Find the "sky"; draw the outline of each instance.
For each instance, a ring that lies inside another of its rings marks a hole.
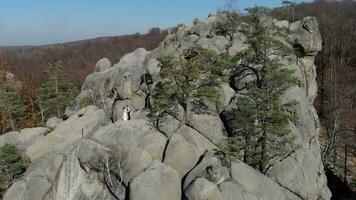
[[[226,0],[0,0],[0,46],[33,45],[38,45],[58,43],[92,38],[104,36],[112,36],[137,33],[137,32],[144,33],[153,27],[167,28],[172,27],[180,23],[186,23],[191,21],[195,18],[206,18],[211,13],[216,12],[218,8],[224,6]],[[255,5],[261,5],[269,7],[273,7],[280,6],[281,0],[238,0],[237,7],[240,10]]]

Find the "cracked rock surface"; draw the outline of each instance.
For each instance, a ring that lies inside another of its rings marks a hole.
[[[269,20],[277,26],[282,26],[290,29],[290,35],[283,41],[299,48],[300,54],[281,61],[287,67],[295,70],[295,75],[300,81],[299,85],[288,90],[282,98],[286,101],[295,100],[299,103],[294,111],[298,116],[298,123],[290,123],[290,128],[297,139],[297,150],[275,165],[264,175],[240,161],[231,161],[219,150],[217,145],[226,133],[226,123],[222,113],[233,107],[237,96],[245,83],[254,78],[247,75],[242,79],[235,79],[234,89],[228,85],[222,86],[220,97],[223,103],[205,113],[193,113],[192,124],[184,125],[182,108],[178,108],[178,116],[165,115],[153,123],[148,116],[150,100],[149,92],[159,78],[160,65],[159,58],[171,54],[177,57],[186,49],[196,44],[221,52],[226,52],[233,55],[246,48],[245,36],[237,31],[232,38],[214,34],[213,28],[218,18],[223,16],[214,15],[206,19],[183,25],[176,32],[171,34],[155,49],[149,52],[142,48],[136,50],[122,57],[119,63],[113,64],[105,58],[98,61],[96,70],[87,77],[77,98],[77,107],[70,108],[71,112],[65,121],[57,120],[52,130],[41,128],[25,129],[20,132],[10,132],[0,137],[0,144],[11,143],[26,151],[32,162],[25,175],[11,186],[4,196],[4,200],[107,200],[116,199],[147,200],[280,200],[329,200],[331,195],[326,183],[326,179],[321,160],[318,137],[319,120],[313,105],[317,90],[314,60],[316,53],[321,50],[321,39],[316,19],[309,17],[292,24],[284,21]],[[122,121],[120,116],[124,105],[130,105],[132,109],[131,121]],[[107,169],[113,174],[118,174],[122,179],[107,176]],[[28,134],[34,137],[22,137],[21,132]]]

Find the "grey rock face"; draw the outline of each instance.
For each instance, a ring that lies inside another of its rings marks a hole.
[[[53,118],[48,119],[46,123],[46,126],[53,129],[54,128],[60,123],[63,121],[63,120],[56,117],[51,117]]]
[[[46,128],[39,127],[37,128],[27,128],[23,129],[19,132],[10,132],[0,136],[0,146],[1,146],[7,143],[15,145],[18,148],[22,150],[26,150],[26,149],[37,141],[44,137],[49,131],[50,133],[50,129]]]
[[[174,117],[168,114],[165,114],[164,116],[158,119],[157,128],[162,132],[168,137],[171,137],[177,130],[182,123],[182,122],[177,119]]]
[[[239,163],[233,162],[231,168],[231,172],[232,180],[244,188],[244,190],[249,192],[253,191],[256,195],[261,197],[266,200],[281,199],[294,199],[296,200],[300,198],[281,187],[276,183],[272,180],[262,174],[261,174],[254,169],[240,161]]]
[[[135,200],[181,200],[180,177],[176,171],[170,167],[167,166],[158,161],[153,161],[147,169],[142,173],[134,179],[130,185],[130,199]]]
[[[219,113],[220,113],[230,104],[232,99],[235,95],[236,93],[228,84],[224,84],[224,86],[223,84],[220,91],[219,89],[219,105],[217,106],[218,108]]]
[[[318,141],[319,119],[312,104],[317,92],[315,74],[314,55],[321,49],[319,32],[315,18],[309,17],[291,24],[285,21],[278,21],[265,18],[267,24],[291,29],[291,35],[287,38],[280,38],[281,42],[290,44],[301,51],[297,58],[294,54],[279,60],[287,68],[295,70],[295,75],[299,80],[299,85],[287,91],[282,97],[283,101],[297,100],[298,104],[290,111],[298,114],[298,121],[290,124],[291,133],[296,136],[295,152],[286,158],[277,163],[264,175],[242,162],[233,162],[219,150],[220,141],[225,136],[228,123],[223,116],[226,111],[230,111],[244,93],[245,84],[256,79],[250,74],[240,74],[230,79],[230,85],[223,85],[219,91],[219,104],[206,102],[208,109],[205,113],[193,110],[190,123],[185,124],[183,105],[179,107],[175,117],[167,114],[154,119],[149,109],[154,103],[151,92],[159,77],[161,67],[158,59],[167,55],[179,56],[188,48],[198,44],[221,53],[228,53],[233,56],[246,49],[246,35],[237,31],[230,40],[214,33],[214,26],[218,16],[214,15],[205,20],[197,20],[193,23],[180,26],[175,34],[170,34],[155,50],[148,52],[142,48],[122,57],[118,63],[112,66],[108,58],[98,61],[96,71],[88,76],[77,99],[77,106],[73,108],[66,121],[50,120],[47,125],[53,129],[41,128],[25,129],[19,132],[11,132],[0,136],[0,144],[11,143],[24,150],[33,161],[23,177],[14,183],[5,194],[4,200],[23,200],[52,199],[75,200],[79,199],[110,200],[115,199],[113,192],[121,199],[128,197],[133,200],[179,200],[183,198],[191,200],[280,200],[329,200],[330,196],[320,156],[320,149]],[[132,108],[131,121],[122,121],[122,108],[128,104]],[[113,166],[110,176],[117,185],[109,191],[108,184],[108,176],[105,165]]]
[[[232,44],[230,48],[228,50],[229,55],[234,56],[238,53],[242,52],[242,51],[247,49],[248,47],[247,43],[246,45],[245,43],[247,39],[246,36],[239,32],[234,34]]]
[[[103,58],[99,60],[96,64],[96,70],[97,72],[101,72],[106,70],[110,68],[111,66],[111,61],[107,58]]]
[[[219,144],[224,135],[224,126],[220,118],[217,116],[210,115],[206,114],[199,114],[201,115],[196,114],[192,114],[191,119],[192,117],[192,126],[203,135],[213,143],[215,144]]]
[[[223,197],[221,193],[216,185],[210,182],[204,178],[196,178],[193,183],[185,190],[185,194],[188,200],[223,200]]]
[[[185,181],[183,184],[183,189],[186,189],[196,178],[201,177],[202,177],[217,185],[229,179],[230,179],[229,167],[229,163],[227,163],[221,152],[213,151],[209,151],[207,152],[206,152],[203,158],[199,163],[194,169],[190,171],[188,175],[186,176]]]
[[[169,166],[170,166],[174,169],[179,173],[181,177],[185,176],[187,172],[189,172],[196,164],[200,156],[195,146],[184,139],[184,137],[179,134],[174,134],[169,141],[165,154],[164,163]]]
[[[217,52],[225,52],[226,50],[226,48],[229,43],[228,39],[227,39],[223,36],[216,36],[212,38],[202,38],[196,43],[204,48],[213,50]]]
[[[133,52],[122,57],[119,62],[112,67],[108,67],[108,60],[104,59],[97,63],[101,66],[107,66],[99,68],[101,69],[105,68],[105,70],[98,70],[88,76],[83,84],[81,91],[77,98],[78,107],[82,107],[83,104],[94,104],[101,108],[103,108],[108,115],[111,115],[114,103],[116,98],[123,100],[133,98],[139,94],[136,93],[140,90],[141,77],[144,73],[144,69],[143,64],[148,53],[145,49],[139,48]]]
[[[146,69],[148,73],[152,76],[158,76],[161,69],[159,65],[160,65],[160,62],[155,59],[149,59],[149,60],[146,65]]]
[[[300,52],[303,56],[308,55],[314,56],[318,53],[317,52],[321,50],[322,46],[321,45],[322,39],[319,31],[317,19],[313,17],[307,17],[302,20],[291,24],[290,26],[290,30],[292,33],[289,39],[290,43],[293,43],[295,47],[299,48],[301,52]]]
[[[38,140],[26,149],[26,152],[31,159],[35,159],[41,157],[47,153],[51,151],[56,147],[70,143],[76,140],[89,135],[96,130],[103,124],[107,122],[104,111],[93,106],[89,106],[82,109],[77,112],[68,119],[57,126],[54,130],[44,137]]]

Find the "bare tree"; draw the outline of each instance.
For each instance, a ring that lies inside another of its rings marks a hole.
[[[110,193],[115,199],[120,200],[126,199],[125,198],[125,190],[126,186],[124,185],[123,172],[123,164],[119,157],[117,153],[111,152],[111,153],[105,156],[103,160],[100,161],[99,167],[98,172],[99,170],[99,176],[104,185],[106,186]]]

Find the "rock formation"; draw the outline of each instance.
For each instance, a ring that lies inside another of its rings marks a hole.
[[[329,200],[331,195],[326,183],[326,179],[321,161],[318,137],[319,129],[319,120],[313,105],[317,90],[314,60],[316,53],[321,50],[321,41],[316,18],[309,17],[291,24],[286,21],[267,20],[272,24],[290,29],[290,36],[282,40],[298,50],[298,54],[281,61],[287,67],[295,70],[295,75],[299,80],[298,86],[291,88],[283,97],[284,101],[294,100],[298,102],[294,111],[298,116],[298,123],[290,123],[290,128],[297,139],[297,150],[275,165],[264,175],[240,161],[231,161],[219,150],[217,145],[226,132],[222,113],[232,107],[244,83],[250,78],[237,79],[230,85],[223,85],[219,98],[222,103],[218,105],[209,105],[209,113],[193,113],[191,126],[183,124],[183,108],[179,108],[177,116],[165,115],[153,122],[149,116],[151,100],[150,92],[159,78],[160,66],[159,58],[170,54],[178,56],[186,49],[196,44],[220,52],[227,52],[234,55],[246,48],[245,36],[237,31],[232,38],[218,35],[214,31],[214,26],[221,15],[212,15],[206,20],[197,20],[193,23],[180,26],[176,32],[169,35],[157,48],[150,52],[141,48],[122,57],[118,63],[113,65],[107,58],[98,61],[96,70],[87,77],[77,98],[77,107],[67,109],[67,120],[52,119],[47,125],[54,130],[43,128],[25,129],[19,132],[10,132],[0,137],[0,144],[11,143],[26,151],[32,162],[25,175],[11,186],[4,196],[5,200],[41,200],[52,199],[63,200],[92,199],[103,200],[120,199],[143,200],[233,200],[237,199],[246,200]],[[121,121],[122,109],[124,105],[130,105],[132,112],[130,121]]]

